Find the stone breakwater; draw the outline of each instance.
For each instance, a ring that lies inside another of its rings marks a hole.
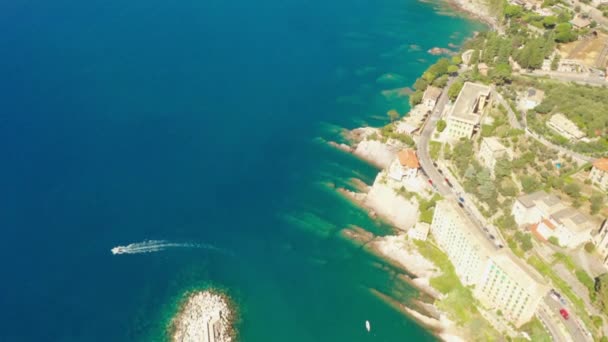
[[[234,340],[234,330],[233,326],[234,314],[230,307],[228,299],[225,295],[210,291],[199,291],[189,295],[182,305],[178,313],[171,323],[171,341],[202,342],[230,342]]]

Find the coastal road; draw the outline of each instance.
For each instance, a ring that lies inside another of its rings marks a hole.
[[[563,324],[574,341],[588,341],[592,342],[593,338],[589,336],[580,321],[575,315],[571,305],[566,301],[566,305],[562,305],[561,303],[554,299],[548,294],[544,297],[544,302],[550,310],[551,314],[555,316],[557,319],[561,319]],[[570,316],[568,319],[564,319],[559,312],[563,307],[569,312]]]
[[[608,86],[608,82],[605,78],[595,75],[587,73],[577,74],[564,72],[554,71],[549,71],[535,70],[532,72],[521,72],[521,74],[531,76],[547,76],[553,79],[565,82],[572,82],[594,86]]]
[[[432,135],[434,132],[437,122],[440,118],[449,100],[448,92],[444,90],[441,95],[436,105],[428,119],[421,133],[418,143],[418,156],[422,170],[433,183],[438,193],[447,200],[458,202],[459,195],[457,194],[456,189],[449,186],[445,183],[445,176],[439,172],[430,156],[429,145]],[[476,227],[484,238],[490,241],[495,248],[499,249],[484,228],[490,229],[484,218],[477,215],[468,207],[473,204],[469,204],[459,208],[463,216],[467,216]],[[444,89],[449,89],[455,78],[451,77]],[[453,186],[459,187],[453,176],[450,181]],[[502,236],[495,231],[492,235],[499,238]],[[506,242],[502,241],[500,244],[504,246]],[[464,194],[463,189],[460,194]]]

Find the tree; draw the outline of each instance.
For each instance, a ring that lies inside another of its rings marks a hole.
[[[523,13],[523,9],[521,6],[515,5],[506,5],[504,9],[504,13],[505,17],[510,18],[520,18]]]
[[[447,85],[448,79],[448,75],[446,74],[447,75],[442,75],[442,76],[435,79],[432,84],[434,84],[432,85],[439,88],[443,88]]]
[[[555,41],[559,43],[565,43],[569,42],[574,41],[578,38],[578,35],[572,30],[572,26],[570,23],[564,22],[563,23],[557,24],[555,28]]]
[[[556,71],[559,66],[559,62],[561,58],[561,57],[559,53],[556,53],[555,56],[551,62],[551,70]]]
[[[490,77],[492,78],[497,85],[502,85],[506,83],[510,83],[512,80],[512,70],[511,66],[507,63],[502,63],[497,65],[496,66],[496,67],[492,69],[490,73]]]
[[[553,236],[552,236],[548,238],[548,242],[554,245],[559,247],[560,246],[559,239],[557,237]]]
[[[516,228],[517,228],[517,224],[513,216],[514,215],[508,214],[504,215],[504,214],[498,218],[495,222],[496,226],[502,230],[512,230]]]
[[[558,18],[555,16],[547,16],[546,18],[545,16],[542,22],[542,23],[545,28],[550,29],[554,28],[557,24],[558,22]]]
[[[563,187],[563,191],[570,197],[575,199],[580,197],[581,186],[579,184],[575,183],[568,183]]]
[[[453,83],[448,90],[448,94],[449,98],[453,101],[457,98],[460,92],[464,85],[464,82],[460,80],[458,80]]]
[[[447,126],[447,122],[442,119],[438,121],[437,122],[437,131],[439,132],[443,132]]]
[[[412,107],[417,105],[421,103],[422,101],[423,94],[421,91],[417,91],[410,95],[409,100],[410,104]]]
[[[587,242],[584,246],[585,251],[590,254],[595,250],[595,245],[591,242]]]
[[[450,75],[454,75],[458,73],[459,69],[460,68],[456,65],[450,65],[448,68],[448,72]]]
[[[604,196],[600,193],[594,192],[590,198],[590,202],[591,204],[590,208],[591,214],[597,214],[602,207],[604,202]]]
[[[423,78],[418,78],[415,82],[413,86],[413,87],[416,91],[421,92],[425,90],[428,86],[428,82]]]
[[[539,189],[540,185],[540,184],[537,179],[532,176],[531,176],[526,175],[521,177],[521,185],[525,193],[529,194]]]
[[[387,116],[388,116],[390,121],[392,122],[398,119],[399,117],[399,113],[394,109],[392,109],[387,112]]]

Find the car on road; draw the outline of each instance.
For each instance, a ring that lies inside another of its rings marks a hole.
[[[428,183],[431,185],[433,185],[433,181],[430,179],[428,179]]]
[[[466,202],[464,201],[466,200],[462,197],[459,197],[458,200],[462,203]]]
[[[570,319],[569,318],[569,314],[567,310],[563,308],[562,307],[559,311],[560,315],[566,320]]]
[[[493,240],[495,239],[495,236],[491,234],[489,234],[489,238]]]
[[[451,183],[447,177],[445,179],[446,186],[447,184],[449,187],[453,187],[452,183]]]
[[[464,205],[463,204],[459,202],[458,205],[462,208],[464,209]]]
[[[487,227],[483,227],[484,231],[489,232],[489,231]]]

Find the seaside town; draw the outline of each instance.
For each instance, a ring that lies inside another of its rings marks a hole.
[[[608,341],[608,89],[608,2],[596,0],[516,0],[491,2],[464,1],[459,6],[490,24],[494,30],[477,34],[457,52],[439,48],[428,52],[446,55],[426,70],[410,89],[394,91],[410,102],[410,113],[388,112],[390,123],[381,128],[365,127],[345,132],[349,144],[330,142],[333,146],[366,160],[382,169],[371,186],[359,182],[351,189],[339,188],[341,193],[395,227],[395,236],[376,237],[357,227],[345,229],[342,234],[409,271],[411,284],[429,297],[413,306],[396,303],[398,308],[448,341],[494,340],[539,341]]]

